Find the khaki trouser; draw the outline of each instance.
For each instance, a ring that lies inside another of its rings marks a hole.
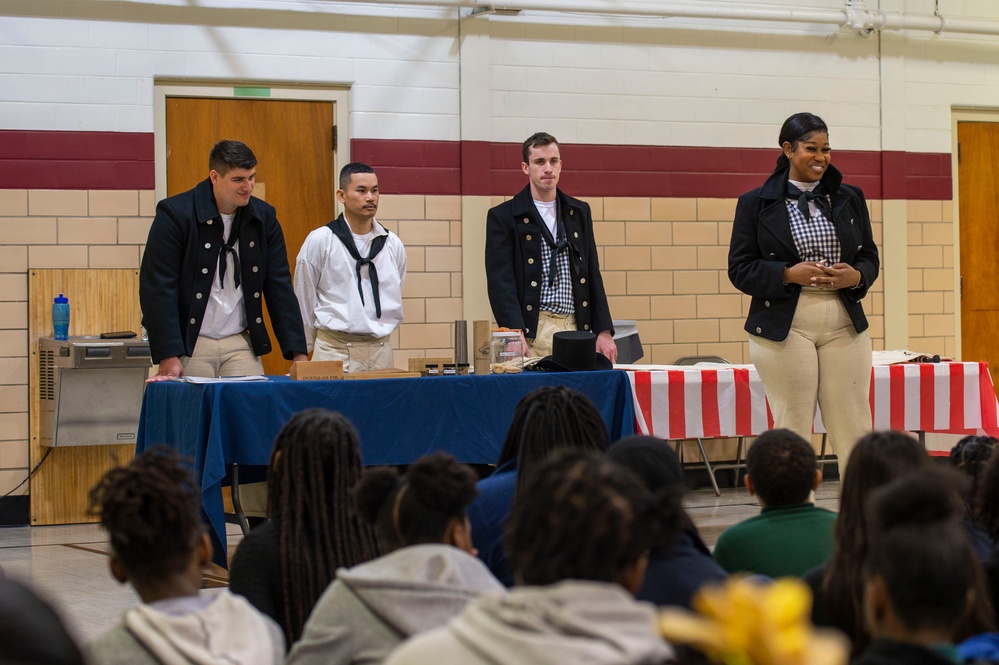
[[[232,335],[218,339],[203,336],[199,336],[192,356],[183,356],[179,358],[183,366],[185,375],[201,377],[217,377],[263,375],[264,371],[259,357],[254,354],[248,333]]]
[[[393,349],[389,336],[377,337],[366,335],[361,335],[318,329],[315,342],[312,360],[342,360],[344,364],[344,372],[349,373],[392,368],[394,366]]]
[[[537,330],[537,334],[533,340],[527,340],[531,353],[531,357],[541,358],[552,355],[553,337],[556,332],[576,330],[576,323],[574,314],[559,314],[543,310],[539,314],[539,320]]]
[[[749,343],[751,358],[763,382],[776,428],[789,428],[810,441],[816,403],[820,406],[829,441],[835,453],[842,479],[850,452],[858,439],[871,430],[872,423],[869,398],[872,366],[872,344],[867,332],[857,333],[844,305],[835,291],[818,291],[803,289],[795,311],[789,335],[783,342],[777,342],[750,334]]]

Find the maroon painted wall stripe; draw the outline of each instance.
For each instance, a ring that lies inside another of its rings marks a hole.
[[[779,151],[773,149],[588,145],[563,144],[561,152],[565,165],[560,184],[565,191],[579,196],[684,197],[733,198],[760,185],[771,172]],[[368,162],[378,170],[383,193],[455,195],[510,196],[525,186],[526,178],[520,169],[520,144],[462,141],[457,152],[444,151],[443,147],[457,144],[446,142],[404,141],[357,139],[352,142],[353,159]],[[951,161],[948,153],[919,153],[863,151],[833,151],[834,162],[849,182],[862,188],[868,198],[947,200],[951,198]],[[430,155],[454,162],[428,161]]]
[[[153,134],[146,133],[0,130],[0,189],[151,189],[155,188]]]
[[[681,197],[733,198],[760,185],[770,172],[777,155],[777,149],[591,145],[562,145],[565,167],[560,184],[565,191],[578,196]],[[153,133],[134,133],[0,130],[0,189],[154,189]],[[369,163],[377,169],[383,194],[510,196],[527,184],[520,167],[520,145],[514,143],[357,139],[351,143],[353,160]],[[910,153],[895,151],[834,151],[833,159],[848,181],[861,187],[869,199],[949,200],[952,196],[951,156],[947,153]]]

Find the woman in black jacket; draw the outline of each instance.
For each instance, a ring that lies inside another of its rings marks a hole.
[[[746,323],[751,357],[765,387],[776,427],[786,427],[810,439],[816,403],[821,406],[824,423],[842,474],[853,443],[871,428],[869,396],[872,359],[868,323],[860,302],[878,276],[879,260],[864,195],[859,188],[843,183],[841,173],[831,165],[827,125],[816,115],[801,112],[785,120],[778,139],[782,149],[776,168],[763,186],[739,197],[729,251],[729,277],[736,288],[753,297]]]

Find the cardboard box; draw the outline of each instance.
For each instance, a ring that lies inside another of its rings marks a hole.
[[[388,369],[365,371],[346,374],[342,377],[346,380],[358,380],[388,378],[404,378],[419,377],[422,375],[418,372],[412,372],[395,368]]]
[[[486,375],[490,374],[490,347],[492,331],[491,322],[486,320],[477,320],[473,322],[473,361],[474,373],[477,375]]]
[[[294,362],[291,367],[290,376],[291,380],[338,380],[344,378],[343,361],[335,360],[337,361],[306,361]]]
[[[426,365],[437,365],[438,374],[443,375],[443,365],[455,362],[449,357],[410,357],[408,363],[409,372],[416,372],[426,376]]]

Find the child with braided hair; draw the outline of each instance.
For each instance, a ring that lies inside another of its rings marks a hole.
[[[964,436],[950,451],[950,460],[952,465],[966,474],[971,480],[966,499],[967,510],[964,522],[972,546],[980,560],[985,561],[989,559],[995,546],[995,538],[999,531],[994,527],[999,513],[996,468],[989,463],[999,442],[995,437],[981,435]]]
[[[607,451],[609,443],[607,427],[596,407],[586,395],[565,386],[545,386],[532,391],[521,399],[516,408],[494,472],[478,483],[479,496],[468,508],[474,542],[480,557],[499,580],[507,587],[513,583],[502,541],[506,522],[526,477],[553,452],[568,449],[601,452]]]
[[[284,662],[284,641],[278,626],[251,606],[245,599],[225,591],[200,595],[202,569],[211,562],[212,545],[200,519],[200,496],[191,473],[172,449],[158,446],[143,453],[126,466],[110,470],[90,492],[90,508],[110,535],[112,550],[109,569],[118,582],[131,584],[143,602],[125,614],[123,621],[88,645],[89,661],[106,665],[147,665],[181,663],[268,665]]]
[[[652,665],[673,660],[673,649],[659,635],[655,625],[656,607],[634,599],[634,594],[642,584],[649,548],[683,529],[678,493],[651,494],[633,473],[600,455],[565,450],[542,463],[526,478],[511,515],[507,535],[507,550],[516,585],[507,595],[491,594],[481,596],[445,626],[412,638],[391,654],[385,665],[505,665],[539,665],[575,663],[594,665]]]
[[[318,407],[295,414],[277,435],[268,468],[268,521],[251,531],[238,547],[231,564],[230,587],[234,593],[244,595],[253,605],[276,621],[283,629],[289,646],[299,639],[306,621],[316,601],[334,579],[338,568],[353,566],[377,557],[379,553],[374,530],[356,517],[351,492],[362,472],[360,442],[354,426],[342,415]]]
[[[320,598],[288,660],[288,665],[339,665],[380,663],[392,649],[409,636],[443,625],[473,599],[485,592],[504,589],[472,552],[470,529],[465,509],[476,494],[474,473],[447,454],[437,453],[415,461],[401,479],[394,468],[374,468],[366,470],[353,492],[361,519],[374,526],[384,556],[352,568],[338,570],[336,580]]]

